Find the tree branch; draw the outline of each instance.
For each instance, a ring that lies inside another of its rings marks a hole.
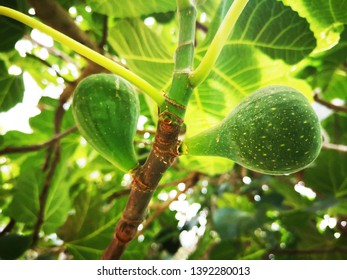
[[[144,232],[151,224],[154,221],[169,207],[172,202],[178,200],[178,199],[180,195],[185,193],[190,189],[194,187],[200,179],[201,175],[199,172],[195,172],[193,173],[192,173],[186,178],[185,183],[186,184],[185,188],[181,191],[177,192],[177,194],[173,198],[166,201],[147,219],[146,220],[144,224],[143,222],[143,228],[138,232],[136,236],[138,236]]]
[[[41,48],[45,48],[49,53],[58,58],[72,64],[75,64],[75,62],[70,56],[65,53],[61,51],[55,47],[54,46],[50,47],[45,46],[39,42],[35,40],[28,35],[25,35],[24,38],[29,41],[34,45],[40,46]]]
[[[204,32],[205,33],[209,32],[208,31],[208,27],[198,21],[196,21],[196,29],[198,29]]]
[[[42,189],[39,198],[39,210],[37,219],[33,232],[32,246],[35,246],[39,238],[39,234],[43,224],[44,220],[44,216],[46,203],[53,177],[59,162],[61,153],[61,147],[59,142],[56,142],[52,145],[54,145],[53,152],[53,157],[51,161],[51,166],[50,166]]]
[[[347,152],[347,146],[338,144],[328,143],[323,143],[322,146],[323,149],[334,150],[341,152]]]
[[[25,53],[26,56],[30,58],[34,59],[38,61],[47,67],[51,69],[53,69],[57,76],[63,79],[65,83],[73,83],[73,81],[68,80],[64,77],[62,76],[60,72],[53,68],[51,64],[47,61],[30,53],[26,52],[28,53]]]
[[[318,103],[323,105],[335,111],[339,111],[347,113],[347,106],[343,106],[335,105],[322,99],[319,97],[317,92],[315,92],[314,95],[314,100]]]
[[[123,253],[127,245],[136,235],[138,227],[144,219],[148,205],[159,182],[165,172],[173,163],[178,155],[178,148],[180,144],[179,137],[185,112],[185,105],[188,103],[192,90],[189,84],[188,76],[191,70],[193,62],[196,13],[196,9],[193,1],[185,0],[177,0],[180,25],[179,41],[175,57],[175,70],[170,91],[163,104],[160,108],[157,129],[152,148],[146,162],[134,172],[130,195],[122,216],[116,227],[113,239],[102,255],[102,259],[119,259]]]
[[[140,166],[134,173],[129,197],[121,219],[117,225],[113,239],[105,251],[102,257],[104,259],[119,259],[124,251],[127,244],[135,237],[138,227],[142,222],[146,213],[148,205],[159,182],[162,176],[171,165],[178,155],[178,147],[179,143],[178,138],[181,123],[174,123],[167,117],[167,113],[165,112],[159,116],[158,127],[152,149],[148,158],[144,165]]]
[[[103,50],[103,48],[107,42],[108,34],[108,16],[104,15],[106,16],[103,16],[103,24],[102,37],[100,43],[98,45],[101,50]]]
[[[174,186],[180,184],[178,183],[183,183],[187,184],[196,176],[197,172],[192,172],[194,173],[191,173],[187,176],[181,179],[180,179],[162,184],[158,185],[157,189],[162,189],[168,187]],[[111,200],[128,195],[129,195],[131,190],[130,189],[126,189],[124,190],[118,191],[112,194],[108,197],[108,200]],[[200,174],[199,172],[198,174]]]
[[[66,10],[63,9],[56,1],[52,0],[27,0],[28,2],[35,10],[36,15],[44,22],[48,25],[70,37],[84,45],[94,50],[99,51],[99,47],[94,42],[89,39],[88,35],[79,28]]]
[[[54,135],[51,139],[43,143],[27,146],[17,147],[13,147],[9,146],[1,150],[0,151],[0,155],[18,153],[23,153],[36,151],[50,146],[50,145],[64,137],[76,131],[77,127],[75,126],[71,128],[62,133]]]

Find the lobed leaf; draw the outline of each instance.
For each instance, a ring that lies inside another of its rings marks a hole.
[[[319,47],[318,49],[322,50],[330,48],[337,43],[339,39],[339,35],[343,29],[341,24],[347,24],[347,1],[343,0],[317,0],[313,1],[309,0],[281,0],[285,5],[289,5],[292,9],[298,12],[302,17],[306,18],[318,41]]]
[[[277,1],[255,0],[249,2],[240,17],[229,39],[206,81],[195,90],[186,113],[187,138],[217,123],[222,119],[246,96],[257,89],[272,84],[289,85],[304,93],[311,100],[311,89],[305,81],[294,78],[288,75],[291,71],[291,64],[297,63],[308,55],[315,48],[315,39],[306,20],[302,18],[288,7]],[[219,9],[210,27],[205,42],[196,50],[196,66],[200,63],[212,39],[232,2],[231,0],[221,1]],[[202,156],[201,161],[207,161]]]
[[[113,26],[108,40],[112,48],[125,60],[128,67],[137,74],[149,82],[160,91],[163,89],[170,79],[173,69],[173,55],[169,50],[167,46],[156,33],[149,29],[141,20],[136,19],[132,20],[125,20],[119,21]]]

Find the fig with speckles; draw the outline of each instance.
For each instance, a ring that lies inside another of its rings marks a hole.
[[[137,94],[133,86],[128,82],[122,78],[113,74],[107,74],[103,73],[89,76],[82,80],[76,88],[73,99],[72,110],[76,124],[81,134],[92,147],[115,166],[125,172],[137,167],[138,163],[134,145],[134,139],[136,131],[139,114],[139,102]]]
[[[287,86],[269,86],[258,90],[248,96],[238,104],[226,118],[215,126],[185,140],[182,146],[183,153],[198,156],[215,156],[226,157],[247,168],[264,174],[279,175],[294,173],[306,167],[315,160],[320,151],[322,141],[320,124],[318,118],[308,100],[305,96],[295,89]]]

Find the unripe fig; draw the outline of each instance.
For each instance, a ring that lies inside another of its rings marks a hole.
[[[215,126],[188,139],[183,144],[183,153],[200,156],[218,156],[228,158],[252,170],[267,174],[278,175],[287,174],[299,171],[311,163],[319,154],[321,147],[321,133],[319,120],[306,97],[298,91],[290,87],[284,86],[268,86],[251,94],[238,104],[224,120]]]
[[[115,166],[125,172],[135,168],[138,162],[133,143],[136,131],[139,114],[139,103],[137,94],[133,86],[121,77],[111,74],[106,74],[102,73],[89,76],[81,81],[76,88],[73,99],[72,109],[76,124],[81,134],[94,149]]]

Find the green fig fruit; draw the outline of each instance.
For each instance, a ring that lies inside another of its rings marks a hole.
[[[139,114],[139,102],[137,94],[133,86],[128,82],[122,78],[113,74],[106,74],[102,73],[89,76],[81,81],[76,88],[73,98],[72,109],[76,124],[81,134],[91,146],[116,167],[125,172],[135,168],[138,163],[133,141],[135,136]]]
[[[266,174],[279,175],[296,172],[304,168],[316,159],[320,151],[322,139],[320,125],[318,118],[306,97],[298,91],[290,87],[284,86],[268,86],[251,94],[239,103],[225,119],[215,126],[185,140],[182,147],[184,154],[203,156],[218,156],[228,158],[249,169]]]

